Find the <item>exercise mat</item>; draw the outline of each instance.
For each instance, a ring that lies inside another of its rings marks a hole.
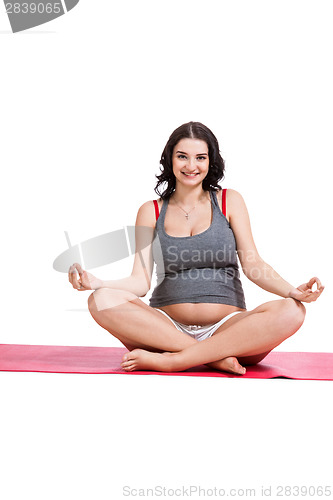
[[[212,369],[205,365],[199,365],[180,372],[134,371],[128,372],[122,369],[121,365],[122,357],[129,350],[121,347],[60,346],[42,345],[0,344],[0,371],[35,372],[95,374],[151,374],[181,376],[198,376],[256,378],[262,379],[280,377],[284,378],[310,380],[333,380],[333,353],[317,352],[294,352],[272,351],[261,361],[255,365],[246,366],[246,375],[233,374]]]

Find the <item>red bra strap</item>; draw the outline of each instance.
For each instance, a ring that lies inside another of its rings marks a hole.
[[[227,189],[223,189],[222,192],[222,212],[226,218],[226,193]]]
[[[156,222],[159,216],[159,210],[157,200],[153,200],[155,209]]]

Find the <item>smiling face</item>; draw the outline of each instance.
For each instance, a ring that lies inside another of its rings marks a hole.
[[[176,178],[176,183],[179,182],[186,185],[197,185],[201,183],[208,173],[209,165],[208,146],[206,142],[200,139],[183,138],[175,145],[172,156],[173,172]]]

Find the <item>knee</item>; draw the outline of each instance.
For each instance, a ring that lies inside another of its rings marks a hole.
[[[115,311],[115,307],[120,305],[125,304],[130,301],[139,298],[134,294],[124,290],[113,289],[107,288],[99,288],[89,295],[88,300],[88,308],[92,315],[95,315],[99,313],[102,313],[106,310],[111,311],[109,310]],[[121,309],[118,306],[117,310],[118,311]]]
[[[107,305],[112,306],[112,290],[107,288],[99,288],[89,295],[88,300],[88,308],[90,312],[93,316],[103,311],[108,308]]]
[[[303,323],[305,319],[306,313],[306,309],[303,303],[295,299],[289,297],[283,300],[284,304],[283,303],[284,315],[285,319],[289,325],[291,324],[298,329]]]
[[[99,310],[97,304],[98,303],[97,296],[97,290],[96,290],[88,296],[88,309],[91,314],[93,317],[97,314]]]
[[[94,298],[94,293],[96,292],[94,292],[90,294],[88,298],[88,308],[91,313],[93,312],[96,307],[96,304]]]

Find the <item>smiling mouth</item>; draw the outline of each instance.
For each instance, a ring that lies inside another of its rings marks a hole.
[[[196,177],[194,176],[199,175],[199,173],[192,174],[188,174],[184,172],[181,173],[188,177]]]

